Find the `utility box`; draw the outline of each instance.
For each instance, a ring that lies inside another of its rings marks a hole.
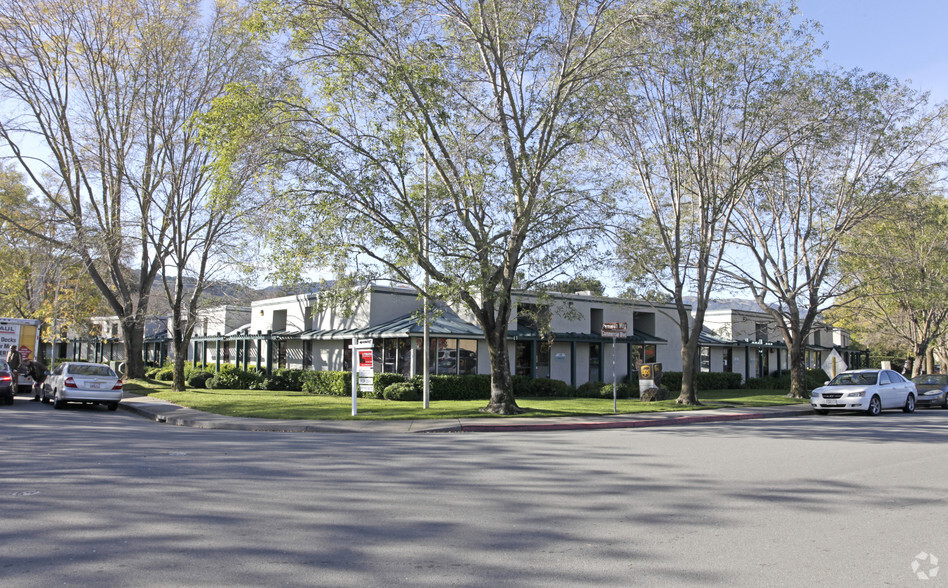
[[[639,366],[638,372],[640,393],[652,388],[660,388],[662,376],[662,363],[645,363]]]

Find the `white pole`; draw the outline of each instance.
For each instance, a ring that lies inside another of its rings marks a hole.
[[[612,364],[613,382],[614,409],[614,413],[618,412],[617,411],[617,388],[616,365],[616,355],[617,339],[617,335],[613,334],[613,360]]]
[[[352,340],[352,365],[352,413],[351,411],[352,416],[357,416],[357,403],[358,381],[358,362],[357,339],[355,336]]]
[[[430,397],[430,377],[429,373],[430,351],[430,333],[429,320],[430,316],[429,303],[427,292],[429,285],[429,275],[427,269],[425,271],[425,282],[423,340],[423,408],[428,410]],[[424,185],[425,215],[424,254],[427,258],[430,254],[429,219],[429,176],[427,146],[426,148]]]

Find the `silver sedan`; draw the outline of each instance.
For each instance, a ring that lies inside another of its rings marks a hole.
[[[112,411],[116,410],[123,395],[123,382],[119,377],[108,365],[82,362],[66,362],[58,365],[43,383],[42,394],[42,402],[52,401],[55,409],[64,408],[67,402],[104,404]]]

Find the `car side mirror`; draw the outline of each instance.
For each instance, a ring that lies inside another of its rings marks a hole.
[[[829,381],[824,381],[824,384],[822,385],[826,386],[829,385]]]

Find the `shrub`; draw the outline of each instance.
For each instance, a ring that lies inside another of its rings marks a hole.
[[[304,374],[303,383],[303,391],[311,394],[335,396],[347,396],[351,395],[351,372],[331,371],[308,371]]]
[[[153,379],[160,381],[173,381],[174,371],[172,367],[162,367],[154,374]]]
[[[465,400],[490,399],[490,376],[486,375],[431,375],[429,380],[430,388],[430,400]],[[422,376],[417,374],[411,381],[419,391],[423,390]]]
[[[207,371],[196,371],[192,370],[189,376],[186,378],[187,386],[193,388],[207,388],[206,383],[215,375]]]
[[[575,394],[577,397],[588,398],[597,398],[602,397],[602,390],[605,385],[603,382],[593,381],[589,381],[577,387]],[[611,384],[610,386],[609,396],[611,397]]]
[[[527,388],[526,395],[538,397],[569,397],[573,395],[574,391],[572,386],[560,380],[545,378],[537,378],[535,379],[530,379]],[[515,391],[515,395],[519,396],[522,394]]]
[[[698,372],[696,376],[696,385],[698,391],[706,390],[716,390],[739,389],[742,387],[742,377],[740,373],[728,372]],[[664,372],[661,382],[661,386],[671,391],[679,392],[681,390],[682,372]]]
[[[387,400],[398,401],[416,401],[420,399],[420,393],[413,383],[405,381],[396,382],[386,387],[383,392],[383,398]]]
[[[221,366],[221,370],[205,383],[208,389],[250,389],[252,385],[258,382],[262,378],[254,371],[246,371],[238,369],[229,364]]]
[[[375,398],[384,398],[384,391],[393,384],[407,382],[406,378],[401,374],[397,373],[375,373],[373,383]]]

